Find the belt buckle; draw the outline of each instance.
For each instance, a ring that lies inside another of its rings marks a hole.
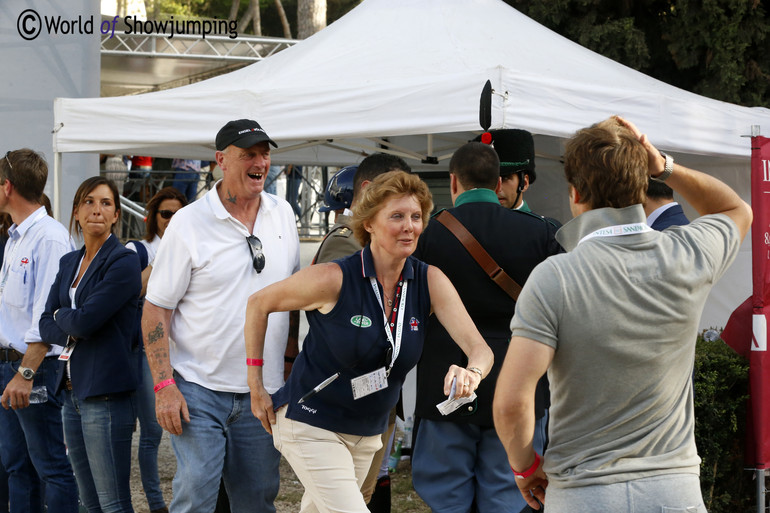
[[[0,361],[5,362],[14,362],[20,359],[17,352],[12,348],[8,347],[9,348],[0,348]]]

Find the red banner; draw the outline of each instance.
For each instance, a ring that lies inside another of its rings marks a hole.
[[[768,327],[770,316],[770,139],[763,137],[751,137],[752,150],[751,171],[753,221],[752,228],[752,255],[753,295],[733,312],[721,338],[737,352],[749,359],[750,399],[749,418],[751,423],[747,430],[747,463],[758,469],[764,469],[770,466],[770,393],[770,358],[767,347]]]

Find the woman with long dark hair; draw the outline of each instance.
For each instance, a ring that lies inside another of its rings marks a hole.
[[[137,410],[140,427],[140,435],[138,451],[138,459],[142,484],[149,508],[151,513],[167,513],[168,511],[160,486],[157,458],[163,431],[156,419],[153,381],[141,339],[140,317],[137,335],[142,352],[141,359],[141,380],[137,392]],[[146,232],[142,241],[130,241],[125,245],[130,249],[136,251],[140,258],[143,298],[152,269],[154,258],[166,229],[174,214],[188,203],[185,196],[174,187],[165,187],[153,196],[146,205]]]

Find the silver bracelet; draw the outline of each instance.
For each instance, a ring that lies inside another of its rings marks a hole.
[[[475,367],[468,367],[467,370],[478,374],[481,380],[482,378],[483,380],[483,373],[479,368]]]

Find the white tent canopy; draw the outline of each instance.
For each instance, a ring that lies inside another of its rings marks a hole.
[[[246,117],[257,119],[279,145],[273,160],[279,163],[347,165],[384,146],[409,158],[417,169],[443,169],[455,148],[479,132],[479,97],[485,81],[492,81],[492,128],[522,127],[536,134],[538,182],[527,193],[528,202],[539,212],[565,221],[569,218],[564,183],[558,161],[562,140],[580,128],[617,113],[635,122],[658,147],[674,155],[679,161],[715,175],[734,186],[745,199],[749,196],[749,139],[752,124],[770,128],[770,109],[742,107],[706,98],[667,85],[588,50],[552,32],[498,0],[366,0],[348,14],[314,36],[263,61],[234,72],[185,87],[130,97],[56,100],[54,152],[93,152],[212,159],[215,132],[228,120]],[[732,285],[719,287],[704,316],[704,324],[723,325],[730,311],[750,293],[750,262],[747,244],[742,256],[724,282]]]

